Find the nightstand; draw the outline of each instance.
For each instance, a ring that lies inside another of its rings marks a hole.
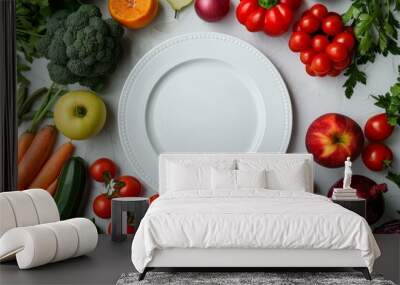
[[[358,214],[364,218],[366,219],[366,199],[356,198],[354,199],[347,199],[349,200],[342,199],[344,200],[338,199],[332,199],[333,202],[340,205],[345,208]]]
[[[112,201],[112,235],[112,241],[122,241],[126,239],[126,233],[125,235],[127,224],[127,212],[133,213],[134,217],[134,226],[136,231],[139,226],[141,220],[144,216],[147,210],[149,205],[148,198],[142,197],[125,197],[123,198],[113,198]]]

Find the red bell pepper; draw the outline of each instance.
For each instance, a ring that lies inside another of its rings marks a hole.
[[[301,4],[302,0],[241,0],[236,10],[236,17],[241,24],[245,25],[248,30],[252,32],[264,31],[267,35],[274,36],[278,36],[286,32],[289,28],[293,20],[294,12]]]

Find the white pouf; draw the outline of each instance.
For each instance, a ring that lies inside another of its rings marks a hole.
[[[20,269],[26,269],[83,255],[95,249],[98,241],[98,235],[96,227],[90,220],[83,218],[75,218],[59,222],[60,218],[57,206],[53,198],[47,191],[40,189],[31,189],[29,190],[0,193],[0,262],[9,260],[16,259]]]
[[[76,218],[68,220],[47,224],[15,228],[8,231],[0,238],[0,261],[8,260],[15,256],[20,269],[27,269],[54,262],[86,254],[95,249],[98,239],[97,229],[90,220],[83,218]]]

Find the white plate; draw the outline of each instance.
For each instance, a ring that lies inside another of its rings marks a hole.
[[[292,123],[292,114],[289,95],[283,80],[274,66],[264,55],[251,45],[239,39],[219,33],[193,33],[176,37],[162,43],[151,50],[137,63],[126,80],[119,102],[118,120],[121,142],[128,159],[143,180],[153,189],[157,189],[158,175],[158,154],[167,152],[285,152],[290,139]]]

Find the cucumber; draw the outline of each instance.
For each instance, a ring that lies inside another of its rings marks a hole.
[[[58,180],[57,189],[55,199],[60,215],[61,220],[77,217],[83,214],[83,210],[86,205],[88,196],[87,183],[87,169],[85,161],[80,157],[72,157],[63,167]]]

